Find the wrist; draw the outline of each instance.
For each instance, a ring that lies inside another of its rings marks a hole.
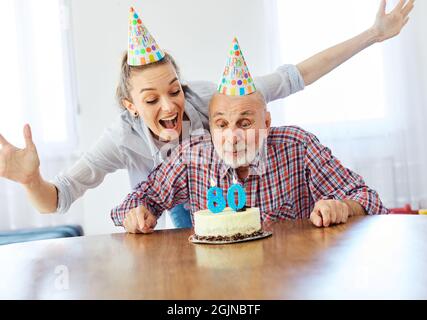
[[[352,206],[349,202],[348,200],[339,200],[346,205],[349,211],[349,217],[351,217],[355,215],[355,213]]]
[[[34,174],[27,178],[23,185],[26,189],[30,191],[31,190],[38,189],[43,182],[43,179],[41,175],[39,170],[37,170]]]
[[[381,42],[381,32],[374,26],[373,26],[367,30],[366,31],[368,44],[371,45],[376,43]]]

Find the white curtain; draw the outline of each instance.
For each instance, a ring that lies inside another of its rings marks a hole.
[[[70,165],[75,158],[72,152],[77,144],[76,125],[75,119],[77,112],[76,92],[72,44],[68,0],[1,0],[0,5],[0,40],[2,44],[0,55],[0,131],[8,141],[19,147],[24,145],[22,129],[25,123],[30,123],[33,131],[33,138],[38,149],[41,162],[41,171],[44,178],[50,179],[62,169]],[[74,213],[62,216],[56,215],[39,215],[30,205],[21,186],[12,182],[0,178],[0,230],[5,230],[71,223],[82,224],[83,212],[80,202],[73,207]]]
[[[409,23],[398,37],[369,48],[302,92],[270,106],[275,125],[297,125],[316,134],[323,144],[331,148],[333,153],[348,167],[362,175],[368,184],[379,192],[384,203],[389,207],[401,207],[405,204],[411,204],[414,209],[427,208],[427,144],[425,140],[427,129],[427,42],[422,34],[427,27],[424,17],[427,12],[427,2],[418,1]],[[369,0],[326,0],[321,2],[313,0],[265,0],[269,24],[267,29],[271,38],[272,67],[282,63],[297,63],[319,51],[353,36],[367,28],[373,23],[380,2]],[[393,7],[397,1],[388,1],[388,10]]]

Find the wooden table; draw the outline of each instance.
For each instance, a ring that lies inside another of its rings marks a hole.
[[[352,218],[347,224],[324,229],[315,228],[307,221],[287,221],[274,224],[270,227],[274,235],[266,239],[230,245],[196,245],[188,242],[187,238],[192,233],[190,229],[160,231],[150,235],[115,234],[41,241],[9,245],[0,247],[0,298],[15,299],[254,299],[416,299],[427,299],[427,216],[383,216]]]

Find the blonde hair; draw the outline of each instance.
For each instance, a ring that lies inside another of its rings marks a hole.
[[[180,79],[180,72],[175,60],[169,53],[165,52],[165,56],[162,60],[151,63],[146,65],[138,66],[130,66],[127,62],[129,53],[125,52],[122,57],[121,61],[120,76],[118,85],[116,91],[116,98],[118,103],[121,108],[125,109],[123,104],[123,100],[127,100],[132,102],[132,99],[130,93],[131,88],[130,81],[133,72],[137,72],[160,65],[171,63]]]

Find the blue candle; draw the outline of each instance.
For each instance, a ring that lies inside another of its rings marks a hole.
[[[229,207],[230,207],[235,211],[237,211],[245,207],[246,201],[246,195],[245,191],[241,185],[237,183],[237,178],[236,180],[234,176],[233,178],[233,185],[228,189],[227,196],[227,200]],[[235,199],[235,194],[236,190],[238,194],[238,202],[236,206]]]
[[[211,186],[208,190],[207,199],[207,206],[210,211],[216,214],[217,213],[221,212],[225,209],[226,205],[225,198],[224,200],[223,194],[223,190],[215,185],[215,183],[211,178]]]

